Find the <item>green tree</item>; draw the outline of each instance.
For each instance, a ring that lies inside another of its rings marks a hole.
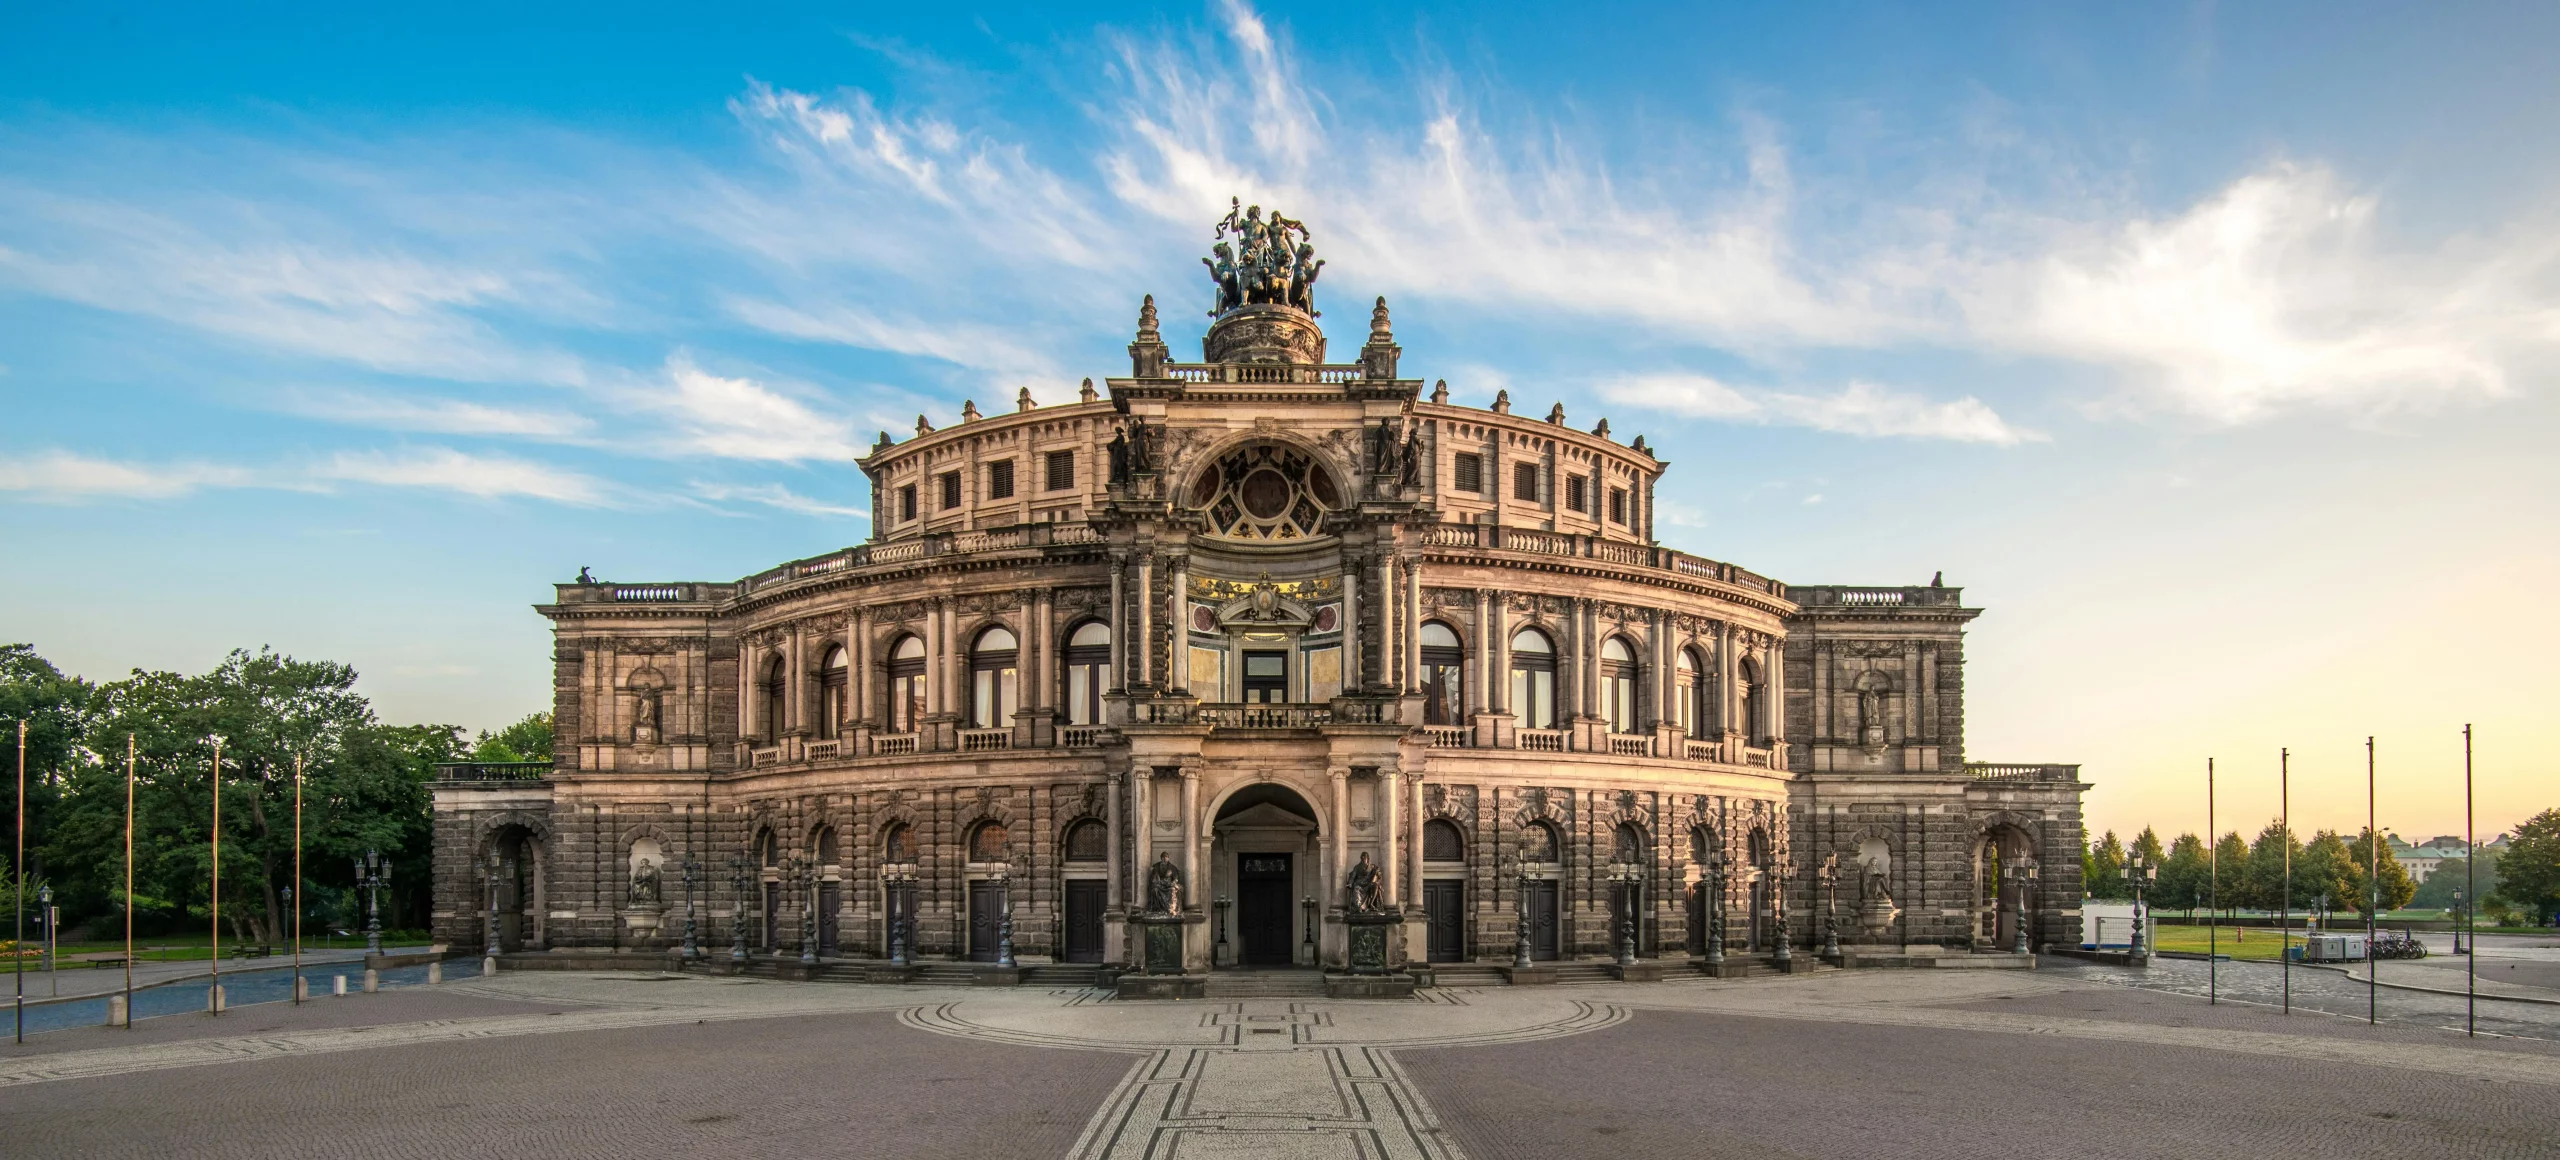
[[[2270,911],[2288,908],[2298,911],[2305,896],[2300,889],[2301,844],[2280,821],[2271,821],[2251,845],[2241,906]],[[2295,889],[2289,900],[2285,887],[2288,854],[2295,872]]]
[[[2099,899],[2117,899],[2130,897],[2119,874],[2124,862],[2125,851],[2119,838],[2111,829],[2084,853],[2084,888],[2091,897]]]
[[[2157,870],[2165,865],[2166,855],[2159,837],[2153,828],[2147,825],[2127,848],[2128,862],[2133,855],[2139,855],[2147,867]],[[2152,900],[2156,890],[2156,873],[2143,887],[2146,900]],[[2129,887],[2125,896],[2130,897]]]
[[[2205,905],[2209,875],[2207,850],[2203,840],[2193,833],[2181,835],[2171,843],[2159,876],[2155,897],[2157,906],[2182,910],[2191,919],[2195,910]]]
[[[2246,841],[2234,830],[2225,834],[2215,845],[2211,858],[2208,904],[2225,912],[2248,905],[2248,877],[2251,853]]]
[[[2302,908],[2326,913],[2354,907],[2361,892],[2362,873],[2346,843],[2334,830],[2319,830],[2297,857],[2293,875],[2295,898]]]
[[[2556,909],[2560,909],[2560,808],[2543,810],[2517,828],[2506,850],[2499,857],[2500,882],[2496,898],[2528,914],[2536,925],[2548,922]]]
[[[2465,892],[2472,909],[2495,892],[2499,884],[2498,851],[2484,847],[2477,849],[2478,869],[2465,876],[2470,859],[2444,859],[2417,888],[2409,905],[2425,908],[2455,910],[2456,895]]]
[[[18,723],[26,722],[26,790],[25,814],[32,879],[43,870],[44,850],[37,843],[53,829],[70,772],[88,758],[82,747],[88,728],[88,705],[93,692],[85,681],[65,676],[26,644],[0,645],[0,764],[0,808],[13,828],[19,815],[17,765]]]
[[[2387,838],[2377,847],[2371,831],[2362,831],[2358,838],[2345,843],[2348,859],[2347,869],[2352,891],[2352,906],[2361,917],[2372,918],[2377,894],[2381,911],[2395,910],[2408,905],[2418,887],[2406,870],[2389,852]],[[2378,863],[2379,879],[2373,878]]]
[[[485,730],[479,732],[469,760],[486,762],[549,761],[553,759],[553,718],[549,712],[537,712],[493,733]]]

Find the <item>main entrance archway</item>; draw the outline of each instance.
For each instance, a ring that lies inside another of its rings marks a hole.
[[[1303,901],[1321,896],[1316,812],[1299,792],[1277,783],[1261,782],[1239,788],[1220,804],[1213,827],[1212,897],[1216,902],[1213,959],[1221,967],[1282,967],[1314,964],[1314,949],[1307,923],[1314,917]]]

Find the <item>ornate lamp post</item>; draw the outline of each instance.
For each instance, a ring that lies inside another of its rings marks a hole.
[[[58,996],[58,976],[56,972],[56,951],[55,916],[52,904],[53,892],[49,882],[38,889],[39,915],[43,930],[43,963],[49,979],[52,994]]]
[[[485,863],[488,902],[485,955],[493,959],[501,953],[499,884],[503,860],[498,850],[493,846],[486,854]]]
[[[733,890],[732,930],[733,938],[730,959],[733,964],[744,964],[748,959],[746,939],[747,904],[754,864],[745,854],[733,854],[728,860]]]
[[[998,959],[997,964],[999,968],[1014,968],[1018,965],[1014,952],[1012,929],[1013,902],[1010,890],[1010,864],[999,864],[997,880],[1002,894],[1002,904],[999,915]]]
[[[2134,904],[2133,925],[2129,954],[2139,957],[2146,954],[2144,890],[2147,884],[2156,879],[2158,868],[2137,851],[2133,853],[2119,871],[2119,877],[2130,885]]]
[[[1775,943],[1774,961],[1784,970],[1791,969],[1793,959],[1787,917],[1787,889],[1790,884],[1793,865],[1791,860],[1781,859],[1773,863],[1772,872],[1777,875],[1772,897],[1773,926]]]
[[[2457,887],[2453,892],[2454,944],[2452,953],[2456,955],[2465,954],[2464,938],[2469,912],[2465,907],[2463,891]]]
[[[1638,877],[1634,867],[1618,863],[1611,867],[1609,878],[1616,887],[1617,901],[1615,917],[1619,932],[1617,943],[1617,963],[1623,967],[1635,966],[1635,940],[1634,931],[1635,887]]]
[[[1836,903],[1838,868],[1838,856],[1836,852],[1825,856],[1819,873],[1825,896],[1825,926],[1822,956],[1837,961],[1841,954],[1838,938]]]
[[[1724,937],[1724,918],[1726,858],[1720,841],[1710,852],[1708,861],[1709,887],[1707,898],[1707,962],[1711,967],[1723,965],[1725,960]]]
[[[1304,955],[1309,966],[1320,966],[1317,935],[1319,925],[1318,902],[1314,896],[1310,895],[1301,900],[1305,916]]]
[[[2028,891],[2038,875],[2038,864],[2033,858],[2026,858],[2007,868],[2006,872],[2015,884],[2016,902],[2014,953],[2022,955],[2030,953]]]
[[[379,891],[388,882],[391,872],[391,861],[379,855],[379,851],[369,848],[364,855],[355,859],[357,884],[367,892],[368,919],[367,930],[367,949],[369,954],[378,955],[382,953],[379,907]]]
[[[1532,879],[1524,864],[1519,873],[1519,887],[1517,903],[1517,934],[1514,967],[1518,969],[1528,969],[1532,964],[1529,898]]]
[[[804,966],[814,966],[818,963],[816,930],[817,908],[815,884],[818,868],[814,857],[802,856],[793,858],[792,869],[796,874],[795,887],[800,893],[801,926],[799,962]]]
[[[890,937],[891,965],[897,967],[909,966],[908,897],[907,888],[912,879],[910,872],[899,870],[886,874],[890,907]]]
[[[690,962],[701,957],[697,942],[695,895],[695,885],[700,873],[700,863],[689,851],[684,856],[680,865],[686,893],[686,915],[684,936],[680,956],[682,961]]]

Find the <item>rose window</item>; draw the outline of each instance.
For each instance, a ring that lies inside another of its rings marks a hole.
[[[1190,506],[1204,513],[1214,534],[1227,538],[1258,541],[1287,541],[1317,536],[1324,513],[1341,507],[1340,495],[1330,476],[1305,453],[1279,446],[1260,445],[1225,455],[1193,481],[1189,495]]]

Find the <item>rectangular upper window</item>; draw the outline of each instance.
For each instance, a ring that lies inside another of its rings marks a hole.
[[[1566,506],[1570,511],[1589,512],[1588,494],[1589,479],[1581,475],[1571,475],[1566,478]]]
[[[1628,490],[1621,488],[1611,488],[1609,492],[1608,517],[1611,522],[1623,525],[1628,524]]]
[[[1459,491],[1478,494],[1483,493],[1482,466],[1482,455],[1474,453],[1461,452],[1456,454],[1454,465],[1454,488]]]
[[[918,514],[918,493],[915,485],[907,485],[899,488],[899,518],[903,521],[916,519]]]
[[[1045,463],[1045,489],[1051,491],[1071,490],[1074,486],[1074,451],[1063,451],[1047,452]]]
[[[1539,473],[1536,463],[1522,463],[1515,466],[1514,473],[1514,495],[1516,499],[1533,502],[1539,500]]]
[[[962,505],[962,483],[959,471],[945,472],[939,477],[941,494],[941,509],[946,511],[956,509]]]
[[[987,464],[987,496],[991,499],[1011,498],[1014,493],[1014,464],[1010,459]]]

